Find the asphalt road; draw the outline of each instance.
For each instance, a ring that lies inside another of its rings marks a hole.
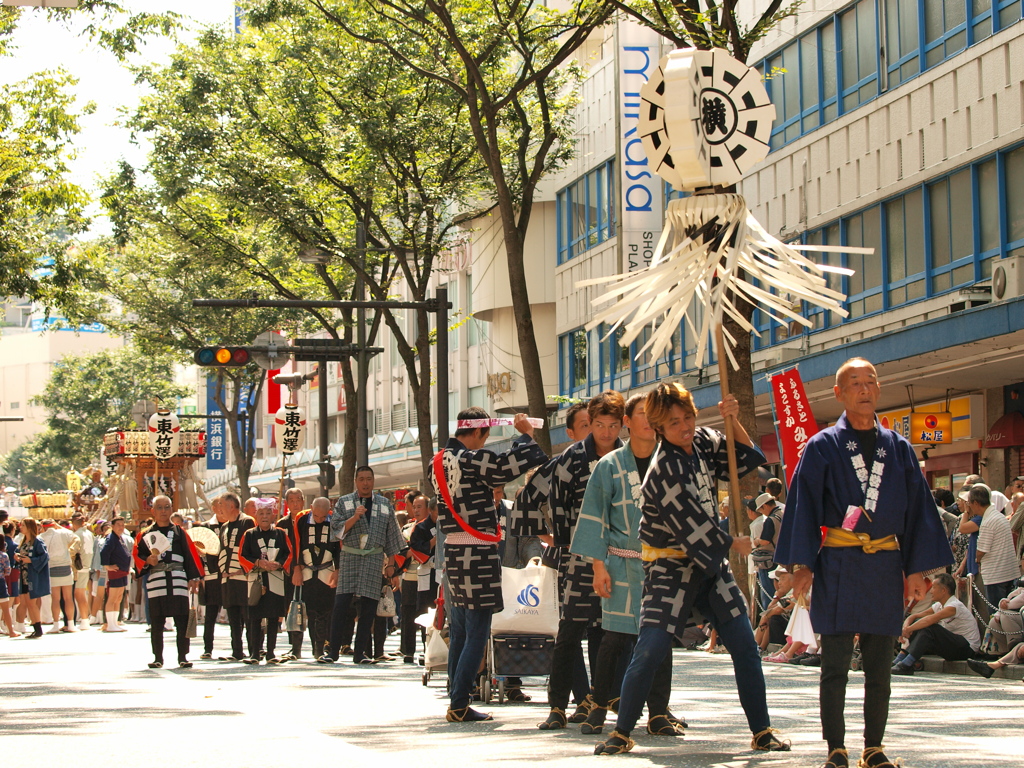
[[[598,737],[581,735],[577,729],[542,733],[534,727],[546,714],[542,678],[526,679],[534,703],[485,707],[497,717],[492,724],[445,724],[444,675],[423,686],[420,667],[399,663],[362,667],[344,663],[324,667],[308,660],[272,667],[197,661],[201,647],[193,646],[193,670],[148,670],[149,642],[143,626],[134,625],[124,634],[87,633],[46,637],[33,641],[0,639],[0,739],[6,757],[16,764],[81,768],[139,765],[261,768],[272,766],[515,766],[538,762],[555,768],[611,761],[637,766],[813,767],[825,762],[817,713],[817,669],[765,664],[772,721],[793,743],[793,752],[772,754],[749,751],[750,736],[738,704],[728,655],[676,651],[672,708],[691,724],[685,738],[650,737],[643,733],[643,721],[634,733],[638,747],[627,756],[597,758],[591,753]],[[893,681],[893,702],[886,742],[889,757],[902,756],[905,766],[1020,766],[1024,752],[1024,683],[922,673]],[[861,674],[852,672],[848,711],[849,747],[859,750]],[[218,651],[226,649],[226,628],[219,627]],[[173,658],[171,634],[167,635],[169,658]]]

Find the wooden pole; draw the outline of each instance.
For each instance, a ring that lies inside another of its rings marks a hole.
[[[726,417],[725,422],[725,432],[727,440],[727,453],[729,473],[730,501],[730,515],[739,514],[742,509],[737,462],[735,451],[735,425],[732,417]],[[715,337],[720,379],[721,396],[723,400],[730,394],[728,379],[728,357],[725,351],[722,324],[718,323],[716,327]]]

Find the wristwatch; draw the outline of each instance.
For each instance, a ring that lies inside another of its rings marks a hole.
[[[808,569],[808,566],[803,564],[794,564],[790,566],[790,572],[794,574],[801,570]]]

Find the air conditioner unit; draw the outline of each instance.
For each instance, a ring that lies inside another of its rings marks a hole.
[[[1024,256],[1015,256],[1010,258],[1000,259],[993,263],[992,280],[992,301],[1003,301],[1024,296]]]
[[[770,350],[763,362],[763,368],[768,369],[787,363],[800,357],[802,353],[800,349],[787,347],[782,347]]]

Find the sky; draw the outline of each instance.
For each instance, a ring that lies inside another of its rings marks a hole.
[[[89,21],[85,12],[74,12],[81,17],[68,23],[50,18],[47,12],[32,8],[25,8],[15,34],[13,55],[0,58],[0,84],[18,82],[33,73],[62,67],[80,79],[75,91],[80,103],[95,102],[96,112],[81,117],[82,131],[76,140],[77,156],[70,164],[73,181],[93,193],[98,187],[98,179],[116,169],[117,162],[123,157],[138,167],[145,162],[145,147],[133,145],[128,131],[120,125],[124,109],[136,104],[142,92],[126,68],[82,34]],[[122,0],[121,5],[133,11],[158,12],[172,10],[190,16],[196,29],[211,25],[228,27],[232,22],[234,6],[233,0],[188,0],[176,2],[165,0]],[[165,40],[148,45],[134,63],[167,61],[174,46]],[[88,211],[95,216],[93,231],[98,234],[105,233],[108,228],[95,203]]]

